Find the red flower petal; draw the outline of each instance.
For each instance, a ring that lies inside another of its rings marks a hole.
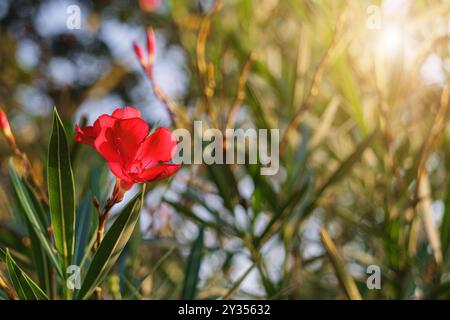
[[[123,165],[124,161],[117,149],[115,145],[115,139],[114,132],[112,128],[104,128],[96,139],[94,145],[98,152],[109,162],[115,162],[119,163]]]
[[[96,130],[91,126],[87,126],[82,129],[77,125],[76,126],[75,130],[77,135],[73,138],[76,142],[80,142],[94,147],[94,142],[97,135],[96,134]]]
[[[149,136],[149,129],[147,124],[144,120],[140,118],[140,111],[131,107],[125,107],[122,109],[117,109],[113,112],[112,116],[104,114],[95,121],[93,126],[88,126],[82,129],[76,126],[76,133],[75,140],[92,146],[107,160],[110,170],[120,181],[122,189],[127,190],[135,183],[141,183],[147,181],[153,181],[163,179],[177,172],[181,166],[180,164],[163,164],[160,162],[169,162],[172,158],[176,151],[177,141],[168,129],[164,128],[157,129],[154,133]]]
[[[108,127],[112,128],[118,119],[109,115],[105,114],[102,114],[94,123],[94,128],[96,128],[96,130],[100,130]]]
[[[143,120],[139,118],[117,119],[104,115],[97,120],[96,124],[101,128],[100,132],[95,140],[95,147],[99,152],[107,161],[118,162],[124,166],[129,162],[133,160],[140,145],[148,134],[149,130],[147,123]]]
[[[134,108],[129,106],[126,106],[122,109],[117,109],[112,113],[112,117],[119,119],[125,119],[136,118],[140,118],[141,116],[141,112],[138,110]]]
[[[94,123],[94,127],[97,131],[97,136],[94,142],[94,148],[108,161],[114,162],[118,162],[122,163],[123,161],[114,144],[115,139],[114,136],[114,126],[117,119],[105,114],[99,117]]]
[[[134,183],[133,179],[130,177],[125,173],[121,164],[116,162],[108,162],[108,165],[111,171],[115,176],[121,180],[126,181],[124,182]]]
[[[145,170],[139,174],[139,179],[141,179],[144,181],[155,181],[163,179],[168,177],[174,174],[175,173],[180,169],[181,165],[179,164],[160,164]]]
[[[146,122],[139,118],[129,118],[131,119],[118,120],[115,125],[114,129],[115,141],[115,145],[122,157],[125,161],[129,161],[134,159],[139,148],[144,140],[147,136],[149,132],[149,128]]]
[[[164,128],[158,128],[157,130],[145,139],[138,151],[136,155],[136,160],[141,161],[144,167],[161,162],[166,162],[170,161],[173,157],[176,151],[177,142],[175,138],[168,129]]]

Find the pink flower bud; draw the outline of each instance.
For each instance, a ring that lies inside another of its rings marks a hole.
[[[135,43],[133,43],[133,47],[136,55],[140,62],[143,67],[146,68],[147,66],[147,62],[144,56],[144,52],[142,48],[139,44]]]
[[[11,147],[15,150],[17,149],[16,143],[10,127],[8,119],[6,115],[6,114],[0,106],[0,128],[3,134],[6,138]]]
[[[154,59],[155,55],[156,45],[155,35],[152,27],[148,27],[147,32],[147,41],[148,59],[149,63],[148,66],[150,70],[153,66],[155,58]]]

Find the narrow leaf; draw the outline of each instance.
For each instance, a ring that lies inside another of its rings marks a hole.
[[[47,173],[49,197],[52,225],[56,246],[63,270],[65,270],[71,263],[74,251],[75,221],[75,210],[74,199],[75,191],[67,138],[63,124],[55,108],[54,113],[53,131],[51,135],[49,148]]]
[[[204,249],[203,241],[204,235],[204,230],[200,229],[199,233],[197,238],[193,244],[187,263],[185,273],[184,285],[182,293],[181,299],[186,300],[190,300],[194,299],[197,291],[197,287],[199,279],[199,273],[201,262],[203,257]]]
[[[40,241],[38,236],[30,223],[27,219],[27,227],[31,242],[31,248],[33,259],[36,269],[38,277],[39,284],[49,296],[52,290],[50,276],[51,278],[51,262],[46,253]],[[48,223],[45,211],[38,199],[36,195],[29,184],[25,182],[24,184],[27,189],[29,195],[33,206],[33,212],[36,212],[36,216],[42,226],[43,226],[44,230]]]
[[[348,298],[352,300],[360,300],[362,299],[359,291],[353,279],[346,270],[344,262],[338,253],[337,249],[326,230],[320,229],[320,234],[323,244],[334,268],[339,281],[343,288]]]
[[[450,254],[450,182],[447,187],[446,195],[445,200],[445,208],[440,228],[440,234],[442,249],[442,254],[445,261],[448,261]]]
[[[46,293],[51,293],[50,269],[51,263],[44,249],[41,244],[37,235],[30,223],[27,220],[27,226],[29,230],[31,246],[32,255],[38,277],[39,283]]]
[[[92,217],[91,195],[89,193],[82,202],[76,212],[75,242],[75,246],[74,253],[73,263],[79,266],[85,253],[86,247],[88,243],[90,234],[91,227]]]
[[[365,150],[370,146],[374,139],[377,135],[378,131],[376,128],[372,133],[365,138],[355,149],[340,165],[332,174],[327,181],[323,184],[321,188],[319,188],[318,195],[319,195],[324,191],[330,186],[338,181],[345,176],[348,171],[350,171],[355,163],[360,160],[361,157]]]
[[[48,297],[46,295],[32,279],[27,275],[24,272],[16,263],[11,256],[8,249],[4,252],[6,258],[5,260],[9,276],[16,291],[18,296],[22,300],[48,300]]]
[[[77,299],[83,300],[88,298],[105,277],[118,258],[131,236],[138,220],[140,211],[142,207],[144,195],[144,189],[132,200],[131,200],[112,225],[106,234],[95,254],[90,264],[80,290],[77,295]]]
[[[60,276],[62,276],[62,270],[53,252],[51,244],[46,232],[45,226],[42,223],[34,207],[33,202],[29,193],[27,189],[18,174],[11,160],[9,166],[9,174],[15,191],[22,209],[30,226],[34,231],[36,237],[39,241],[43,249],[52,263],[54,265]]]

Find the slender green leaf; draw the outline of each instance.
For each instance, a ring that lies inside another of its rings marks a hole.
[[[16,263],[7,249],[4,253],[6,263],[9,276],[16,291],[19,298],[23,300],[48,300],[47,295],[39,287]]]
[[[315,193],[313,198],[306,203],[303,209],[302,217],[301,215],[299,222],[304,221],[312,213],[317,201],[325,190],[342,179],[352,169],[354,164],[358,162],[361,158],[364,152],[372,143],[378,134],[379,130],[380,129],[376,128],[362,141],[358,144],[354,150],[338,167],[323,184],[319,187]]]
[[[324,246],[330,259],[340,283],[344,290],[348,298],[352,300],[361,300],[361,296],[356,284],[350,274],[346,271],[345,264],[341,257],[338,253],[337,249],[335,245],[331,239],[328,233],[325,229],[320,229],[320,235]]]
[[[27,222],[28,227],[30,236],[31,246],[32,255],[36,270],[38,276],[39,284],[48,295],[51,291],[50,273],[51,267],[51,263],[43,247],[42,247],[38,237],[31,224]]]
[[[194,299],[196,295],[199,278],[199,272],[204,251],[204,246],[203,242],[204,234],[204,230],[200,229],[197,239],[194,241],[187,263],[185,273],[184,285],[182,293],[181,299],[186,300],[190,300]]]
[[[76,212],[75,240],[75,247],[74,252],[73,263],[79,266],[85,253],[87,244],[88,244],[91,227],[92,217],[93,214],[92,209],[91,195],[89,193],[84,199],[80,205]]]
[[[248,164],[246,167],[253,181],[255,188],[253,195],[254,201],[254,205],[259,206],[263,203],[267,203],[269,207],[273,210],[274,214],[279,214],[279,197],[277,193],[274,189],[269,180],[265,176],[261,175],[261,165],[257,164]],[[258,210],[255,212],[259,212],[259,208],[255,207]]]
[[[450,252],[450,182],[447,188],[447,189],[445,201],[445,208],[440,229],[440,233],[442,250],[442,254],[445,261],[449,260]]]
[[[357,161],[359,161],[362,155],[366,149],[370,146],[376,136],[377,136],[378,130],[376,129],[362,141],[358,145],[355,149],[340,165],[337,170],[333,172],[329,178],[322,186],[319,190],[317,194],[319,195],[326,189],[333,184],[340,180],[353,166]]]
[[[114,265],[131,236],[138,220],[140,211],[142,207],[144,194],[144,189],[133,199],[132,199],[114,222],[106,234],[95,254],[90,264],[80,290],[77,295],[77,299],[83,300],[88,298],[108,273],[112,266]]]
[[[26,215],[27,220],[34,231],[36,236],[39,240],[42,247],[45,251],[48,257],[57,270],[59,275],[62,276],[62,271],[61,267],[56,258],[53,252],[51,244],[49,239],[47,236],[46,228],[42,223],[31,199],[30,194],[16,171],[12,161],[10,161],[9,166],[9,173],[14,189],[16,193],[24,214]]]
[[[266,118],[266,116],[262,103],[263,98],[262,98],[253,86],[249,83],[247,83],[247,99],[250,110],[252,113],[253,118],[259,128],[270,128],[270,127]]]
[[[117,262],[118,268],[117,272],[120,279],[127,279],[127,281],[134,285],[138,285],[139,279],[137,276],[138,272],[137,271],[140,265],[139,259],[141,240],[142,240],[139,219],[136,224],[135,228],[129,240],[121,254]],[[120,294],[122,297],[126,297],[131,294],[126,286],[123,286],[124,281],[120,281]]]
[[[301,125],[301,135],[302,139],[299,148],[294,152],[293,156],[293,160],[288,162],[288,176],[286,184],[289,188],[293,188],[296,184],[301,186],[302,182],[302,176],[307,168],[306,167],[308,152],[311,136],[311,129],[305,125]]]
[[[49,148],[47,173],[49,197],[52,225],[56,246],[63,270],[65,270],[71,264],[74,251],[75,235],[75,201],[74,203],[75,192],[74,183],[66,134],[63,124],[55,108],[54,113],[54,117],[53,130],[51,135]]]
[[[51,262],[39,240],[39,238],[29,221],[27,219],[27,227],[31,242],[31,248],[33,259],[36,269],[38,276],[39,284],[49,296],[52,289],[51,286],[50,276],[51,272]],[[29,195],[32,202],[33,208],[33,212],[35,212],[36,216],[43,227],[47,226],[48,222],[46,213],[37,196],[29,184],[24,181],[24,184],[27,189]]]
[[[335,74],[336,83],[343,95],[348,101],[351,113],[353,117],[359,126],[363,133],[367,133],[367,127],[364,121],[363,112],[363,108],[360,95],[360,89],[357,83],[352,74],[352,69],[347,63],[346,51],[342,51],[342,54],[335,58]]]

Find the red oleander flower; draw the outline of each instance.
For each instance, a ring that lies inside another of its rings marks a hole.
[[[127,106],[122,109],[117,109],[110,115],[103,114],[94,122],[93,126],[87,126],[81,129],[77,124],[75,141],[87,144],[94,148],[107,160],[110,170],[120,181],[120,187],[126,190],[131,188],[133,184],[159,180],[166,178],[177,172],[181,165],[169,163],[172,159],[176,150],[177,141],[167,128],[159,128],[149,136],[149,128],[147,124],[142,118],[139,110]]]

